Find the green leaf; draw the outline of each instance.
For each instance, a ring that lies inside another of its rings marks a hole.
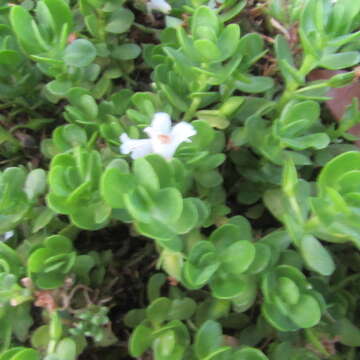
[[[146,156],[146,160],[148,161],[155,172],[159,180],[160,189],[161,188],[170,187],[174,185],[173,177],[175,177],[172,167],[169,162],[162,156],[157,154],[150,154]]]
[[[8,264],[10,266],[10,270],[12,274],[16,274],[16,275],[22,271],[21,266],[21,261],[19,255],[9,246],[3,242],[0,242],[0,258],[4,259]]]
[[[85,67],[91,64],[95,60],[97,53],[96,49],[93,44],[89,41],[85,39],[77,39],[67,46],[65,50],[64,59],[65,63],[69,66],[80,67]]]
[[[142,187],[137,187],[133,192],[124,194],[124,203],[126,207],[130,214],[137,220],[142,223],[149,223],[151,220],[150,209],[151,203],[151,199],[149,193]]]
[[[158,191],[153,199],[154,202],[151,208],[151,214],[155,219],[164,223],[172,223],[178,220],[181,215],[183,208],[183,200],[181,194],[178,189],[174,188],[166,188]]]
[[[337,70],[347,68],[359,64],[360,60],[360,56],[359,52],[346,52],[334,54],[330,54],[323,56],[320,60],[320,65],[325,68],[328,69],[333,70]]]
[[[0,357],[0,360],[12,360],[14,356],[14,355],[18,354],[22,352],[27,349],[24,347],[14,347],[2,353]]]
[[[245,282],[245,286],[243,286],[242,290],[234,297],[231,298],[231,301],[234,307],[234,311],[237,313],[242,313],[244,312],[253,306],[254,306],[257,295],[258,289],[257,282],[255,277],[250,276],[246,278],[244,278]]]
[[[255,246],[255,257],[253,261],[247,270],[247,273],[255,274],[259,273],[263,271],[267,268],[270,263],[272,254],[270,247],[267,244],[258,242],[254,244]]]
[[[220,253],[220,257],[222,262],[222,268],[226,271],[233,274],[238,274],[242,273],[246,271],[253,261],[255,257],[255,246],[249,241],[243,240],[241,241],[237,241],[228,247]]]
[[[11,67],[12,68],[16,69],[20,64],[23,60],[22,56],[17,52],[13,50],[1,50],[0,53],[0,64],[3,64]]]
[[[126,314],[123,320],[124,324],[128,327],[134,328],[140,324],[146,317],[146,310],[144,309],[132,309]]]
[[[134,190],[136,185],[134,177],[132,174],[122,172],[122,171],[115,167],[113,168],[108,168],[103,175],[100,182],[100,191],[102,196],[106,203],[110,205],[113,208],[124,208],[124,194],[130,193]]]
[[[219,17],[222,23],[223,22],[224,23],[230,20],[241,12],[245,7],[247,3],[246,1],[237,1],[239,2],[235,2],[235,5],[229,9],[227,9],[227,11],[220,14]]]
[[[327,163],[322,170],[318,178],[317,183],[320,191],[320,195],[324,195],[327,187],[335,187],[340,178],[347,172],[360,169],[360,152],[356,151],[350,151],[339,155]]]
[[[47,207],[43,207],[34,220],[32,226],[32,233],[36,233],[37,232],[49,224],[56,214],[54,211]]]
[[[222,299],[231,299],[237,297],[241,297],[243,293],[251,293],[253,289],[253,282],[254,280],[252,276],[240,274],[233,274],[223,271],[219,270],[215,275],[210,281],[210,286],[212,291],[212,295],[217,298]]]
[[[215,35],[218,32],[219,28],[219,20],[215,12],[208,7],[206,6],[201,6],[196,9],[196,10],[193,16],[191,25],[191,29],[192,35],[193,33],[195,37],[200,35],[200,32],[202,28],[209,29],[209,33],[211,31],[215,32]]]
[[[76,348],[76,344],[74,340],[68,337],[63,339],[57,344],[56,349],[56,354],[61,358],[68,360],[76,360],[77,356]]]
[[[298,303],[300,297],[300,293],[299,289],[295,283],[295,282],[290,279],[286,277],[280,277],[278,280],[278,284],[279,294],[285,302],[289,304],[294,305]]]
[[[192,248],[187,262],[184,264],[183,271],[183,275],[187,283],[192,287],[198,288],[202,286],[207,283],[217,270],[220,264],[216,257],[215,250],[214,246],[210,242],[206,241],[198,241]]]
[[[73,18],[72,13],[68,5],[65,1],[61,0],[42,0],[48,8],[55,24],[55,30],[59,38],[64,25],[65,23],[67,26],[67,32],[70,33],[73,27]]]
[[[39,272],[43,270],[45,265],[44,264],[45,260],[49,258],[53,253],[50,249],[46,248],[41,248],[32,253],[28,259],[28,271],[33,272]]]
[[[196,198],[188,198],[183,200],[182,212],[179,218],[174,222],[173,227],[177,234],[184,234],[188,233],[191,229],[195,227],[197,223],[204,220],[199,218],[199,210],[198,212],[199,207],[203,205],[203,203],[199,204],[197,200],[200,200]],[[202,210],[207,211],[207,209],[202,208]],[[205,216],[206,218],[206,213]]]
[[[111,211],[110,207],[104,207],[104,203],[101,201],[93,201],[88,204],[84,205],[78,205],[77,209],[72,209],[70,216],[71,221],[77,226],[82,229],[91,230],[98,230],[106,226],[110,215]],[[100,213],[99,217],[99,209],[101,209]],[[106,213],[103,212],[106,210]]]
[[[233,55],[236,51],[240,38],[240,28],[238,24],[231,24],[225,27],[225,28],[220,34],[217,45],[221,53],[221,59],[224,60],[228,58]]]
[[[350,319],[344,318],[340,318],[342,319],[337,320],[334,326],[335,332],[336,335],[340,337],[340,342],[345,345],[353,347],[359,347],[360,345],[360,329],[349,320]]]
[[[281,114],[280,122],[285,125],[285,124],[289,124],[297,120],[304,119],[308,120],[309,123],[313,125],[319,117],[320,113],[320,107],[318,103],[314,101],[303,101],[298,103],[294,102],[290,102],[284,109]]]
[[[298,326],[286,316],[281,313],[276,306],[276,305],[268,303],[264,303],[261,308],[262,312],[262,313],[266,319],[272,326],[281,331],[285,332],[290,331],[294,331],[299,329],[299,326]]]
[[[195,311],[197,306],[196,302],[190,298],[185,298],[181,299],[176,299],[172,301],[170,310],[168,314],[168,319],[171,320],[186,320],[190,318],[191,318]]]
[[[164,92],[171,104],[181,111],[184,112],[188,109],[189,105],[187,101],[185,99],[178,95],[176,91],[175,91],[169,86],[165,84],[160,84],[161,90]]]
[[[135,357],[139,357],[150,347],[153,340],[152,333],[152,329],[147,326],[144,324],[139,324],[132,333],[129,340],[129,352],[131,356]]]
[[[263,352],[257,349],[248,347],[239,350],[235,352],[232,356],[232,360],[268,360],[268,357],[263,354]]]
[[[58,355],[52,354],[50,354],[46,356],[43,360],[63,360],[57,356]]]
[[[73,147],[75,147],[81,145],[85,145],[87,141],[87,135],[85,130],[81,127],[74,124],[70,124],[63,127],[62,128],[62,136],[65,141]],[[54,131],[54,136],[56,132],[58,128]]]
[[[301,240],[300,247],[301,253],[308,267],[313,270],[325,276],[329,276],[333,273],[335,269],[335,265],[329,252],[316,238],[311,235],[307,235]]]
[[[38,196],[43,194],[46,188],[46,174],[44,170],[42,169],[35,169],[30,172],[27,177],[26,180],[24,189],[27,195],[30,200],[34,200]]]
[[[46,247],[47,248],[52,250],[54,254],[63,253],[68,253],[72,251],[73,249],[72,243],[70,239],[64,236],[60,235],[53,235],[46,238],[46,239],[44,243]]]
[[[319,149],[323,149],[327,147],[330,142],[330,139],[328,135],[324,133],[315,133],[313,134],[307,135],[296,138],[291,139],[287,138],[282,138],[281,141],[291,148],[295,149],[296,150],[303,150],[309,148]]]
[[[105,28],[106,31],[111,33],[120,34],[125,32],[128,31],[132,24],[135,18],[133,13],[129,10],[124,8],[120,8],[112,13],[108,22]]]
[[[159,181],[157,174],[149,161],[148,162],[145,156],[144,158],[138,158],[134,160],[133,165],[133,172],[136,178],[137,182],[143,186],[150,191],[158,190],[160,186]]]
[[[206,121],[211,127],[223,130],[223,129],[227,128],[230,124],[229,120],[219,111],[217,110],[201,110],[196,113],[196,116],[202,121]]]
[[[320,306],[318,302],[315,298],[311,296],[306,294],[302,294],[299,299],[299,303],[290,307],[290,312],[289,314],[292,321],[300,327],[305,328],[309,328],[314,326],[320,322],[321,316],[321,310]]]
[[[10,21],[13,29],[21,45],[28,54],[38,54],[43,52],[47,48],[43,48],[39,43],[37,39],[33,29],[32,24],[33,19],[29,13],[24,7],[20,6],[12,6],[10,13]]]
[[[220,174],[218,170],[209,170],[205,171],[200,171],[195,173],[195,178],[203,187],[208,188],[212,188],[216,187],[222,183],[223,182],[223,178],[221,174]]]
[[[175,358],[173,353],[175,349],[176,345],[176,339],[175,334],[173,330],[167,330],[160,335],[155,338],[154,345],[153,344],[155,358],[160,360],[164,360],[169,358],[173,359],[177,359],[177,358],[176,356]]]
[[[286,66],[284,66],[284,62],[285,62],[292,67],[294,67],[294,62],[291,50],[289,45],[287,41],[284,36],[280,35],[277,35],[275,39],[275,49],[276,55],[280,69],[281,72],[283,76],[288,83],[292,81],[297,80],[296,76],[294,79],[292,72],[289,72],[289,68]]]
[[[245,80],[243,81],[239,80],[235,81],[235,87],[240,90],[244,92],[253,93],[261,93],[269,90],[274,87],[274,82],[272,78],[268,77],[258,76],[247,76],[245,82]]]
[[[67,92],[72,86],[72,85],[71,81],[67,80],[58,79],[50,82],[46,85],[47,90],[52,94],[56,96],[65,96]]]
[[[153,301],[149,307],[146,310],[147,319],[148,319],[152,322],[159,324],[163,323],[164,321],[168,319],[168,314],[171,308],[171,302],[168,298],[162,297]]]
[[[209,239],[216,247],[218,249],[221,251],[226,250],[232,244],[238,241],[243,239],[242,234],[241,228],[234,224],[225,224],[216,229],[211,235]]]
[[[28,339],[29,335],[29,330],[30,328],[33,324],[34,323],[32,315],[30,311],[30,304],[28,303],[26,304],[22,304],[21,306],[17,306],[14,308],[14,312],[12,317],[13,327],[13,332],[15,336],[19,341],[24,342]]]
[[[166,279],[165,275],[161,273],[157,273],[157,274],[152,275],[147,284],[147,297],[151,304],[151,302],[160,297],[160,291],[161,287],[165,284],[166,280]]]
[[[245,102],[245,98],[240,96],[233,96],[229,98],[221,105],[221,107],[219,109],[220,113],[227,117],[228,117],[234,114],[240,107]]]
[[[40,348],[46,348],[50,340],[49,327],[49,325],[43,325],[39,327],[32,333],[31,338],[31,343],[32,347],[39,349]]]
[[[54,272],[49,272],[51,273],[39,273],[36,277],[35,284],[41,289],[48,290],[57,288],[64,285],[65,276],[62,274]]]
[[[242,70],[246,70],[264,54],[263,50],[264,48],[264,42],[262,38],[259,34],[255,33],[248,33],[241,38],[238,46],[237,53],[243,54],[243,58],[239,68]]]
[[[140,55],[141,51],[141,49],[138,45],[134,44],[123,44],[119,46],[118,46],[113,50],[111,54],[115,59],[122,60],[132,60],[136,58]]]
[[[298,178],[296,168],[291,158],[287,158],[284,162],[283,172],[282,177],[282,188],[285,193],[286,194],[290,197],[292,197],[295,195],[296,187],[297,183],[298,185]]]
[[[222,345],[223,341],[222,329],[219,323],[215,321],[211,320],[207,320],[200,328],[197,332],[195,337],[194,348],[197,357],[201,359],[206,357]]]
[[[75,262],[73,267],[72,270],[76,275],[80,282],[87,284],[91,283],[90,282],[90,272],[96,265],[95,259],[92,256],[88,255],[78,255],[80,256],[76,256]]]
[[[40,360],[40,358],[38,352],[32,349],[26,349],[21,351],[20,351],[15,355],[11,357],[11,360]]]
[[[182,244],[180,239],[176,237],[176,232],[170,227],[160,222],[153,220],[148,219],[149,223],[137,222],[135,225],[138,231],[142,234],[151,238],[162,241],[162,246],[166,246],[167,242],[175,241],[176,245]],[[181,245],[180,248],[172,249],[175,251],[181,251]],[[174,243],[171,244],[174,245]]]
[[[214,62],[212,61],[217,61],[221,56],[221,52],[220,50],[215,43],[210,40],[206,39],[199,39],[194,42],[194,46],[197,51],[205,61]]]

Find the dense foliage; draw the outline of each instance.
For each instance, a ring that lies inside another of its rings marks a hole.
[[[0,189],[0,360],[152,359],[157,360],[356,360],[360,354],[359,304],[360,294],[360,153],[349,130],[360,121],[359,103],[355,97],[337,124],[325,106],[330,88],[341,88],[359,81],[360,45],[360,1],[350,0],[224,0],[219,2],[203,0],[17,0],[15,4],[0,0],[0,142],[1,158]],[[309,74],[316,69],[340,70],[328,79],[310,80]]]

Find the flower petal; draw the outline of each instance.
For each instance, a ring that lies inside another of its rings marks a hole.
[[[192,125],[186,122],[180,122],[174,126],[171,132],[172,140],[178,147],[178,145],[183,142],[189,142],[188,138],[194,135],[196,135],[196,131]]]
[[[133,159],[137,159],[135,158],[143,157],[153,152],[152,145],[152,143],[150,139],[132,139],[125,133],[120,136],[120,141],[121,139],[122,143],[120,147],[120,152],[123,154],[127,154],[131,153],[132,160]]]
[[[148,4],[148,8],[151,10],[155,10],[167,14],[171,11],[171,6],[164,0],[151,0]]]
[[[12,231],[8,231],[4,233],[6,234],[3,235],[5,241],[9,239],[14,236],[14,231],[10,230]]]
[[[149,128],[144,129],[150,136],[162,134],[170,134],[171,128],[171,120],[170,115],[164,112],[157,112],[159,113],[155,113],[151,124],[151,128],[150,135],[148,131]],[[155,134],[151,133],[154,132]]]
[[[153,142],[153,152],[162,156],[167,159],[171,159],[176,151],[178,145],[176,143],[172,142],[168,144],[164,144],[154,141]]]

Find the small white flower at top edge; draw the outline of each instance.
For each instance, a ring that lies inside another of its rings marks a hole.
[[[163,13],[166,14],[170,13],[171,9],[172,9],[170,5],[164,0],[150,0],[147,4],[147,9],[150,14],[152,10],[153,11],[158,11]]]
[[[8,231],[6,232],[2,235],[3,237],[3,241],[7,241],[9,239],[14,236],[14,231],[10,230],[12,231]]]
[[[170,117],[167,113],[159,112],[160,113],[155,113],[152,121],[151,126],[145,128],[144,131],[149,137],[149,139],[132,139],[125,133],[120,136],[121,143],[120,150],[122,154],[129,154],[134,159],[153,153],[158,154],[167,159],[171,159],[176,151],[177,147],[184,142],[191,142],[190,137],[196,134],[196,131],[191,124],[184,122],[178,123],[172,127]]]

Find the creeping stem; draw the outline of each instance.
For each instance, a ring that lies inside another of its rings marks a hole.
[[[306,328],[308,329],[304,329],[306,337],[313,347],[322,354],[326,356],[330,356],[330,355],[321,342],[315,334],[311,328]]]

